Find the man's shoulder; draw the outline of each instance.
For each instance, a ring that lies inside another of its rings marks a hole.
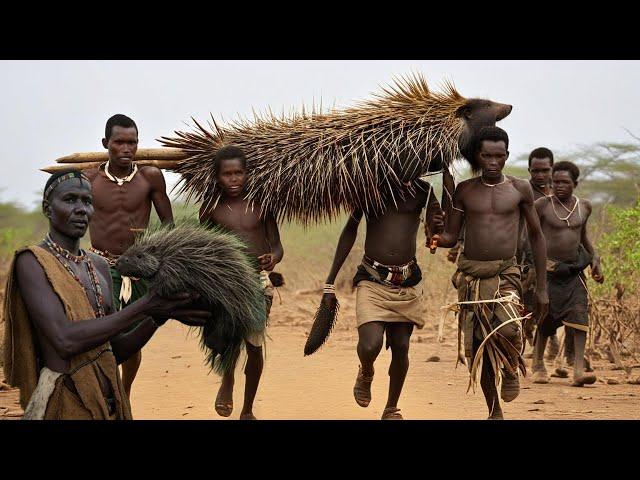
[[[89,251],[85,252],[87,253],[88,257],[93,264],[104,271],[109,271],[109,265],[105,258],[93,252]]]
[[[530,197],[532,201],[534,200],[533,189],[530,184],[529,180],[524,179],[510,175],[505,175],[507,179],[511,180],[513,187],[528,198]]]
[[[590,200],[585,198],[580,198],[579,201],[582,207],[586,209],[589,213],[592,211],[592,204]]]
[[[473,186],[479,183],[479,177],[473,177],[462,181],[457,184],[456,191],[460,192]]]
[[[543,196],[534,200],[534,204],[542,206],[544,206],[550,203],[551,200],[551,196]]]
[[[149,179],[158,178],[164,178],[164,176],[161,169],[156,166],[147,165],[139,167],[139,173],[143,175],[144,177]]]
[[[97,177],[99,173],[99,167],[92,167],[94,168],[87,169],[82,171],[82,173],[91,181],[89,182],[93,182]]]
[[[526,188],[533,190],[529,181],[512,175],[505,175],[505,177],[511,181],[513,185],[519,188]]]

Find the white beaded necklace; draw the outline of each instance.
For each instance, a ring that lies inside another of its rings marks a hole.
[[[579,200],[577,196],[571,196],[576,200],[574,205],[572,209],[567,208],[557,197],[554,193],[551,197],[552,208],[554,213],[558,219],[562,221],[566,221],[568,227],[570,227],[569,219],[576,209],[578,207],[578,214],[581,220],[582,218],[579,205]],[[569,214],[563,218],[557,213],[553,199],[554,197],[558,202],[565,210]]]
[[[507,181],[507,177],[503,175],[503,180],[500,182],[496,184],[491,184],[485,183],[481,175],[480,179],[482,184],[488,187],[494,187],[503,184]]]

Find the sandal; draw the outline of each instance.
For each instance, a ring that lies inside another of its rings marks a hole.
[[[222,401],[221,396],[222,390],[221,388],[218,392],[215,403],[215,409],[218,414],[223,417],[228,417],[232,414],[233,408],[233,401],[226,403]]]
[[[403,416],[399,413],[400,409],[396,407],[390,407],[384,409],[381,419],[384,420],[403,420]]]
[[[365,376],[362,372],[362,368],[360,365],[357,377],[356,382],[353,389],[354,397],[358,405],[362,407],[367,407],[371,400],[371,385],[373,378],[373,373],[369,376]]]

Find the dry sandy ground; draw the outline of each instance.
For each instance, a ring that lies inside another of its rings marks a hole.
[[[368,408],[360,408],[353,399],[352,389],[358,367],[358,361],[355,349],[357,338],[353,314],[354,298],[343,293],[340,320],[328,343],[320,351],[309,357],[303,357],[303,345],[320,294],[303,294],[283,291],[281,305],[277,296],[273,304],[265,370],[253,412],[261,419],[379,419],[385,404],[388,382],[387,372],[391,352],[383,350],[376,364],[376,374],[372,389],[373,399]],[[223,419],[215,413],[213,406],[220,379],[213,374],[208,374],[195,336],[189,334],[188,329],[175,322],[168,322],[143,350],[143,362],[132,392],[132,408],[135,419]],[[467,394],[468,374],[465,367],[455,368],[455,343],[453,326],[446,329],[448,337],[442,345],[435,342],[437,319],[433,318],[423,330],[414,332],[410,353],[411,364],[399,406],[406,419],[485,419],[487,414],[481,391]],[[568,380],[554,378],[549,385],[532,385],[530,376],[524,379],[522,393],[515,401],[504,406],[505,416],[510,419],[640,419],[640,386],[625,384],[623,372],[611,370],[612,364],[595,362],[595,366],[599,381],[594,385],[581,388],[570,387]],[[19,418],[20,412],[16,390],[0,391],[0,419]],[[231,419],[238,418],[243,398],[244,377],[239,366],[234,397],[236,406]],[[609,377],[622,381],[617,385],[606,384]],[[440,362],[426,362],[433,354],[440,357]],[[637,368],[632,373],[633,379],[640,374]]]

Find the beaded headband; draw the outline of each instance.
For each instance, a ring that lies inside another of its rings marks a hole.
[[[74,178],[79,178],[85,180],[89,183],[89,179],[85,175],[80,172],[70,172],[63,175],[54,180],[45,191],[43,197],[46,201],[50,195],[55,188],[61,183],[67,180]]]

